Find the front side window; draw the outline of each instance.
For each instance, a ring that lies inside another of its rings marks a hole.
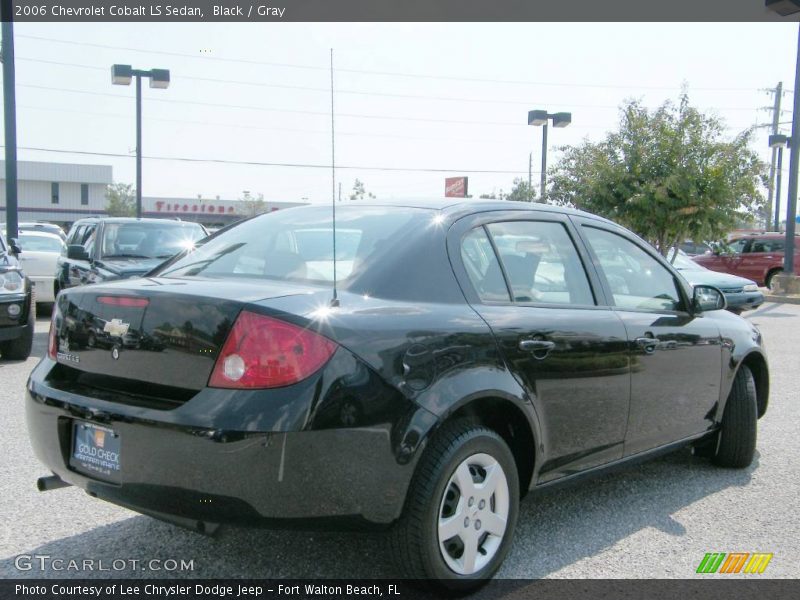
[[[615,233],[584,225],[585,236],[595,255],[612,293],[614,305],[625,309],[663,311],[683,311],[683,303],[676,280],[668,269],[635,243]]]

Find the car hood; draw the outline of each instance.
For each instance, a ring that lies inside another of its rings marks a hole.
[[[98,261],[99,266],[113,273],[123,277],[138,275],[142,275],[150,271],[168,259],[156,258],[114,258],[112,259],[102,259]]]
[[[691,285],[710,285],[722,288],[743,287],[746,285],[755,285],[754,281],[734,275],[703,269],[681,269],[680,272]]]

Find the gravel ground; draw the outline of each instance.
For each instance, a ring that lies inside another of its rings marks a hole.
[[[788,578],[798,577],[800,561],[800,455],[797,337],[800,332],[800,306],[767,304],[746,316],[764,332],[771,363],[772,387],[769,410],[760,423],[758,451],[754,464],[745,471],[721,470],[683,450],[643,465],[546,494],[531,495],[523,501],[514,546],[498,576],[508,578],[689,578],[706,552],[771,552],[775,554],[764,576]],[[24,362],[0,362],[0,404],[5,407],[0,448],[0,503],[4,524],[0,531],[0,577],[165,576],[167,572],[150,570],[84,573],[46,569],[17,570],[14,560],[20,555],[48,555],[54,559],[136,560],[167,559],[193,561],[194,570],[170,573],[174,576],[209,578],[224,577],[282,578],[287,577],[393,577],[395,573],[378,534],[327,534],[224,529],[216,539],[200,536],[88,497],[74,487],[38,494],[34,481],[47,472],[32,454],[26,435],[22,390],[37,357]],[[48,322],[44,315],[37,323],[34,356],[45,353]]]

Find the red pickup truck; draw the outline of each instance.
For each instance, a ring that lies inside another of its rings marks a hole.
[[[782,271],[784,257],[785,235],[777,234],[755,234],[736,238],[729,242],[727,251],[718,251],[694,257],[694,261],[707,268],[715,271],[733,274],[750,279],[763,286],[772,287],[774,275]],[[795,241],[795,265],[800,266],[800,236]]]

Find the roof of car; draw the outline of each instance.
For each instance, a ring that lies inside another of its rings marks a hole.
[[[92,217],[86,217],[79,220],[74,223],[94,222],[117,223],[141,222],[142,223],[169,223],[191,225],[199,224],[192,221],[184,221],[172,219],[154,218],[117,217],[110,217],[94,216]]]
[[[403,199],[395,198],[393,199],[371,199],[360,201],[353,201],[336,206],[383,206],[416,208],[438,210],[448,214],[468,213],[491,211],[517,211],[547,212],[580,216],[599,220],[610,223],[608,220],[587,212],[572,208],[535,202],[528,202],[482,199],[442,198],[423,198]],[[325,206],[320,203],[307,206]]]
[[[58,239],[60,242],[62,239],[58,234],[47,231],[26,231],[20,232],[20,236],[21,235],[36,237],[53,238]]]

